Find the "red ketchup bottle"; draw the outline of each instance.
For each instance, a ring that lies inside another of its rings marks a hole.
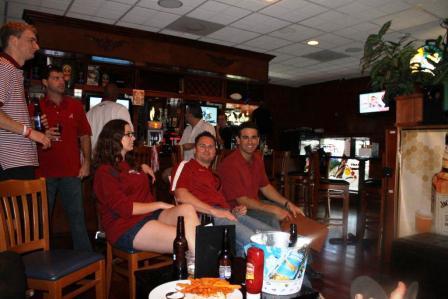
[[[264,258],[264,251],[256,247],[250,247],[247,252],[246,273],[246,291],[247,289],[246,298],[249,299],[255,299],[260,298],[263,282]]]

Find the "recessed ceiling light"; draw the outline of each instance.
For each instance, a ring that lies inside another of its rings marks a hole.
[[[170,8],[170,9],[174,8],[178,8],[182,6],[184,4],[181,1],[177,0],[160,0],[157,2],[159,6],[166,8]]]
[[[307,43],[308,45],[312,46],[316,46],[320,43],[316,40],[309,40]]]

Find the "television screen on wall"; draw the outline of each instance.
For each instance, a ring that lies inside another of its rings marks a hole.
[[[389,107],[384,101],[384,97],[385,91],[381,91],[379,92],[375,92],[363,93],[359,94],[359,113],[363,114],[368,113],[386,112],[389,111]]]

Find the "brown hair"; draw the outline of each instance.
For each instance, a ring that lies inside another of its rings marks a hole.
[[[94,153],[93,163],[94,169],[96,169],[103,164],[107,164],[112,166],[119,171],[118,163],[123,160],[121,153],[123,147],[121,141],[125,133],[125,127],[128,123],[125,121],[120,119],[116,119],[108,122],[103,128],[100,134],[95,148]],[[135,163],[133,157],[133,152],[128,152],[125,158],[131,168],[135,168]]]
[[[33,32],[35,34],[37,34],[37,29],[33,26],[26,23],[20,22],[9,22],[5,24],[0,28],[0,40],[4,51],[8,46],[9,39],[11,36],[15,36],[19,38],[25,30],[29,30]]]

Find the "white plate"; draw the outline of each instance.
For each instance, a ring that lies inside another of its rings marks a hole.
[[[148,299],[165,299],[166,297],[165,295],[170,292],[174,292],[178,290],[177,284],[180,283],[187,283],[190,281],[188,280],[179,280],[177,281],[172,281],[161,285],[152,290],[149,295]],[[231,293],[227,294],[226,299],[241,299],[243,298],[242,294],[239,290],[235,290]],[[188,299],[187,295],[184,299]]]

